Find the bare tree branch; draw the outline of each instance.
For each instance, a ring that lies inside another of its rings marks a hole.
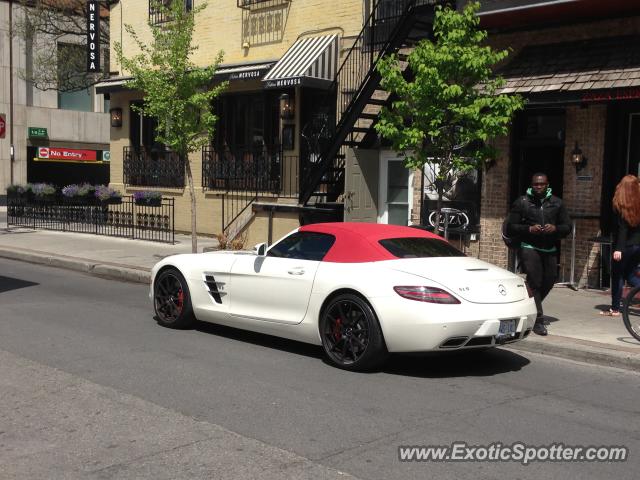
[[[84,90],[109,76],[109,39],[110,35],[109,8],[115,0],[104,0],[100,2],[99,40],[101,53],[102,73],[86,73],[87,25],[86,19],[88,6],[86,0],[20,0],[20,14],[16,16],[15,27],[15,36],[23,41],[30,59],[27,63],[27,68],[18,70],[19,77],[29,82],[36,88],[42,90],[57,90],[63,92],[70,92]],[[68,48],[68,45],[77,45],[79,48]]]

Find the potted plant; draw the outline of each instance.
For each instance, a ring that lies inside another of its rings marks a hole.
[[[62,188],[62,195],[64,200],[71,201],[75,203],[80,201],[78,192],[79,188],[77,184],[71,184]]]
[[[81,185],[73,184],[65,186],[62,190],[63,198],[74,204],[86,205],[95,203],[95,199],[94,195],[95,189],[92,185],[85,183]]]
[[[53,185],[46,183],[37,183],[32,185],[31,189],[36,200],[40,202],[52,203],[56,197],[56,189]]]
[[[19,198],[26,199],[31,192],[31,184],[24,185],[12,184],[7,187],[7,197],[15,199]]]
[[[151,206],[160,206],[162,199],[162,193],[157,191],[138,191],[133,193],[133,197],[136,205]]]
[[[95,193],[96,187],[88,183],[83,183],[78,186],[78,196],[82,198],[83,203],[90,205],[96,204],[96,200]]]
[[[120,192],[109,187],[104,185],[100,185],[95,188],[95,197],[103,204],[120,204],[122,201],[122,196]]]

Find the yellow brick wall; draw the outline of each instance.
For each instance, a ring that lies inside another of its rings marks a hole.
[[[326,34],[338,34],[342,37],[357,36],[362,28],[363,0],[344,0],[328,2],[324,0],[293,0],[268,8],[246,10],[237,7],[237,0],[209,0],[206,9],[196,17],[194,43],[200,47],[194,54],[193,62],[199,66],[211,65],[220,49],[224,52],[224,63],[256,62],[279,59],[298,38]],[[126,24],[130,25],[143,41],[148,42],[151,38],[148,26],[148,0],[138,0],[117,3],[111,10],[111,23],[112,71],[120,71],[113,48],[115,42],[120,42],[127,57],[138,52],[131,36],[122,28]],[[253,35],[254,29],[265,33]],[[201,4],[201,0],[193,0],[196,6]],[[243,47],[248,42],[249,48]]]

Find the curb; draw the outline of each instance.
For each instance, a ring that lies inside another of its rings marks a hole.
[[[509,350],[533,353],[553,356],[595,365],[635,371],[640,371],[640,349],[620,347],[602,343],[554,335],[549,335],[543,340],[529,337],[522,341],[508,346]]]
[[[45,253],[34,251],[13,248],[9,249],[0,247],[0,257],[15,260],[44,265],[76,271],[104,278],[126,281],[136,283],[149,284],[151,279],[151,274],[149,269],[129,267],[129,266],[111,263],[103,263],[88,259],[81,259],[59,255],[52,255]]]

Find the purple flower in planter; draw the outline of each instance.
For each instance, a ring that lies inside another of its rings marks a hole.
[[[62,193],[64,197],[71,198],[75,197],[79,195],[79,189],[78,185],[74,184],[73,184],[65,186],[62,190]]]
[[[95,186],[95,197],[103,201],[116,198],[121,198],[121,193],[107,186],[103,185]]]
[[[161,200],[162,198],[162,193],[157,191],[137,191],[133,193],[133,196],[134,200],[138,201],[147,200]]]
[[[32,185],[32,190],[35,196],[39,197],[51,195],[55,194],[56,190],[54,186],[50,184],[44,183],[37,183]]]

